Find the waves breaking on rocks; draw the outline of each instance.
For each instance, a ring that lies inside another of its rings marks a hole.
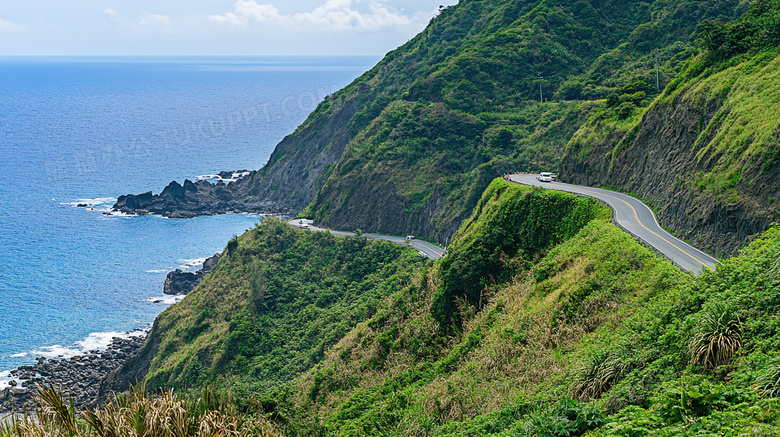
[[[61,390],[66,399],[72,399],[76,407],[92,407],[96,405],[101,382],[113,370],[119,367],[144,344],[148,329],[138,329],[125,333],[102,333],[94,335],[80,343],[84,346],[92,345],[96,347],[81,354],[74,354],[67,357],[58,354],[56,359],[48,358],[43,354],[36,359],[36,364],[20,367],[14,370],[0,373],[0,378],[5,381],[0,389],[0,414],[33,410],[35,406],[32,397],[40,386],[49,386]],[[52,347],[52,353],[61,351]],[[109,334],[119,334],[109,338]],[[105,347],[100,346],[105,343]]]

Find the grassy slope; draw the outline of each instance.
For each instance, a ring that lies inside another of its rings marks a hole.
[[[485,282],[480,306],[461,302],[458,309],[463,324],[455,333],[446,334],[434,315],[434,301],[446,284],[443,262],[425,270],[412,285],[393,294],[388,307],[352,331],[327,354],[325,361],[302,377],[288,396],[276,399],[275,412],[286,416],[288,435],[583,435],[691,435],[740,434],[775,435],[780,429],[779,383],[780,307],[780,229],[772,229],[737,257],[726,261],[718,270],[698,278],[687,276],[599,217],[550,250],[503,257],[499,274],[510,273],[506,278]],[[516,201],[551,195],[560,201],[573,196],[535,191],[497,182],[489,189],[472,221],[462,227],[453,249],[468,247],[474,230],[488,223],[492,233],[498,222],[489,219]],[[503,231],[517,230],[523,223],[505,221]]]
[[[776,382],[780,369],[778,318],[780,314],[780,229],[772,229],[738,256],[725,262],[717,271],[698,278],[686,276],[602,219],[596,219],[540,258],[507,258],[501,270],[515,274],[508,280],[487,285],[482,309],[462,304],[463,330],[445,337],[432,312],[434,299],[443,287],[442,263],[423,273],[414,285],[392,295],[390,307],[354,330],[327,354],[325,362],[300,379],[293,400],[303,420],[287,430],[292,433],[322,433],[343,435],[580,435],[589,430],[592,435],[684,435],[744,433],[773,435],[780,431],[780,385]],[[485,224],[502,203],[523,188],[512,187],[497,191],[493,185],[481,203],[484,208],[461,232],[454,245],[468,245],[470,230]]]
[[[570,136],[602,103],[597,102],[624,85],[639,80],[653,82],[653,50],[659,49],[663,82],[668,80],[692,49],[690,45],[696,25],[701,19],[730,19],[745,10],[745,3],[735,0],[707,2],[675,1],[588,2],[487,0],[462,2],[445,10],[417,37],[389,55],[375,68],[320,107],[313,117],[327,116],[329,108],[345,100],[359,100],[362,109],[347,125],[355,137],[337,164],[328,168],[325,184],[305,213],[335,227],[355,227],[394,233],[411,232],[444,239],[466,218],[495,174],[511,170],[554,169]],[[539,82],[550,103],[537,103]],[[378,203],[376,198],[393,199],[393,207],[385,211],[386,202]]]
[[[680,181],[687,188],[699,190],[702,194],[713,193],[738,199],[737,184],[742,181],[743,173],[749,177],[743,182],[750,184],[754,178],[760,177],[780,161],[777,142],[777,121],[780,116],[777,102],[780,97],[780,59],[775,48],[758,53],[751,53],[733,58],[726,62],[717,62],[707,57],[712,55],[706,52],[688,64],[685,72],[649,107],[632,113],[630,117],[621,117],[611,109],[606,109],[593,116],[573,137],[566,151],[581,160],[587,157],[591,145],[603,142],[606,137],[618,133],[624,134],[638,128],[644,113],[656,107],[682,101],[698,107],[707,107],[708,103],[717,101],[719,109],[709,124],[699,129],[695,159],[709,161],[710,171],[692,175]],[[629,136],[617,143],[607,158],[613,167],[620,158],[620,152],[633,137]]]
[[[217,376],[242,375],[260,388],[273,387],[298,375],[320,361],[325,350],[338,341],[358,323],[373,315],[382,305],[384,298],[404,286],[423,262],[415,251],[397,245],[360,238],[343,238],[324,233],[296,230],[276,218],[266,218],[261,226],[230,242],[225,256],[201,285],[181,302],[171,307],[158,317],[155,328],[161,335],[160,347],[155,356],[148,377],[152,386],[195,386],[212,380]]]
[[[423,273],[414,285],[393,294],[389,308],[359,326],[327,354],[325,362],[300,380],[294,400],[304,418],[321,417],[322,423],[302,423],[290,433],[303,433],[321,427],[339,435],[416,435],[457,434],[483,420],[483,415],[498,414],[509,407],[515,421],[534,404],[555,400],[568,394],[569,389],[561,383],[568,370],[583,363],[582,343],[594,332],[608,331],[617,326],[639,306],[688,278],[667,262],[654,255],[605,220],[608,210],[592,201],[563,193],[529,189],[498,180],[488,189],[470,222],[465,223],[452,246],[449,265],[441,263]],[[465,267],[484,274],[475,281],[484,287],[478,302],[460,301],[458,315],[463,325],[454,334],[445,334],[435,315],[437,299],[452,281],[461,288],[475,277]],[[486,245],[494,247],[499,240],[489,236],[546,235],[551,229],[561,236],[537,245],[519,237],[525,250],[511,250],[508,244],[496,251],[501,261],[494,272],[479,264]],[[554,218],[549,211],[558,209]]]

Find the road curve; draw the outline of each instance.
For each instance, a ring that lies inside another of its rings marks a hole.
[[[403,237],[363,233],[362,235],[370,239],[381,240],[412,247],[428,258],[435,261],[440,259],[445,252],[445,250],[433,244],[423,241],[414,239],[409,242]],[[338,231],[317,227],[313,225],[313,221],[309,220],[292,219],[287,222],[292,226],[300,228],[306,228],[312,231],[318,231],[322,232],[326,231],[330,232],[334,235],[343,236],[354,236],[355,234],[351,232]]]
[[[642,202],[628,195],[603,189],[574,185],[558,182],[538,182],[536,174],[517,174],[509,176],[509,180],[516,183],[563,191],[595,198],[605,203],[611,207],[614,213],[614,220],[622,229],[658,251],[673,263],[683,270],[691,272],[696,275],[702,274],[705,269],[714,270],[720,261],[669,234],[661,228],[649,207]]]

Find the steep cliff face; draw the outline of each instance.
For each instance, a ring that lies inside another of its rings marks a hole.
[[[330,106],[328,116],[314,117],[294,134],[287,137],[276,147],[266,166],[251,175],[246,181],[248,202],[257,201],[295,211],[299,211],[311,202],[315,194],[321,187],[329,166],[337,162],[342,155],[345,147],[354,136],[354,132],[347,127],[349,121],[357,112],[359,104],[355,99],[345,98],[335,98],[331,96],[324,104]]]
[[[780,92],[780,58],[775,53],[750,55],[721,68],[711,69],[683,78],[676,89],[667,90],[645,113],[634,120],[620,123],[607,111],[595,117],[575,135],[561,164],[561,177],[567,182],[595,186],[606,186],[637,194],[649,200],[657,209],[659,222],[669,227],[681,237],[715,254],[732,255],[755,235],[768,229],[780,216],[777,200],[780,195],[780,168],[778,164],[780,133],[780,114],[777,103]]]

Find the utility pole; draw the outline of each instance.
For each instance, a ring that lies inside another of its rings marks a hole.
[[[541,73],[538,73],[539,80],[540,96],[540,103],[544,103],[543,99],[542,88],[542,78]]]

